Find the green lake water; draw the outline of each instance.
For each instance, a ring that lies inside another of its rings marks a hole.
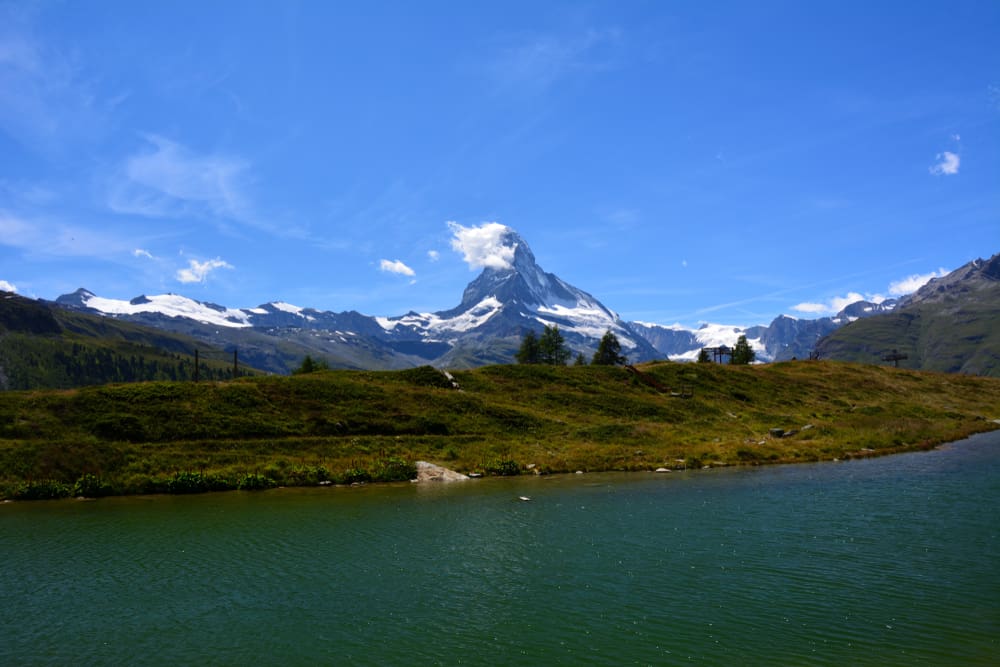
[[[0,507],[0,665],[312,665],[316,664],[519,665],[977,665],[1000,664],[1000,431],[927,452],[853,462],[668,473],[597,474],[486,480],[444,486],[402,485],[7,504]]]

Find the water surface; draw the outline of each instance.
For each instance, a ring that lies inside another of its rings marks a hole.
[[[1000,431],[930,451],[862,461],[662,474],[606,474],[487,480],[444,486],[407,485],[9,504],[0,507],[0,664],[341,664],[742,664],[885,665],[995,664],[1000,654],[1000,518]]]

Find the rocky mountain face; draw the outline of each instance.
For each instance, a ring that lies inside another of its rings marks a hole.
[[[901,300],[893,311],[853,322],[837,330],[822,340],[817,349],[823,358],[883,364],[882,357],[894,350],[908,358],[899,361],[900,367],[971,374],[1000,375],[1000,253],[987,260],[977,259],[940,278],[933,279],[913,294]]]

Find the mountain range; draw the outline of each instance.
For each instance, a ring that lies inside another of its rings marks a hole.
[[[337,313],[272,301],[253,308],[232,308],[172,294],[139,296],[129,301],[102,298],[85,289],[58,297],[54,304],[62,308],[110,317],[190,336],[219,349],[236,350],[247,364],[274,373],[288,373],[306,354],[324,359],[332,368],[397,369],[427,364],[458,369],[512,361],[525,333],[557,325],[571,350],[589,359],[604,333],[611,330],[620,340],[623,353],[634,363],[653,359],[694,360],[702,347],[731,346],[744,334],[760,361],[778,361],[818,354],[824,357],[872,361],[877,353],[892,348],[912,349],[918,368],[937,354],[937,338],[920,348],[894,334],[871,338],[863,322],[913,322],[912,310],[921,308],[921,321],[934,315],[929,311],[958,314],[976,321],[996,312],[997,294],[979,283],[996,283],[999,259],[977,260],[946,276],[935,280],[905,300],[856,301],[833,317],[802,319],[781,315],[765,326],[740,327],[706,323],[697,329],[626,321],[592,295],[541,269],[525,240],[508,227],[502,240],[511,257],[504,264],[487,268],[466,287],[459,304],[452,309],[431,313],[410,312],[397,317],[374,317],[351,311]],[[947,369],[980,372],[999,366],[989,354],[981,364],[946,363]],[[960,304],[974,296],[985,307],[967,309]],[[969,333],[971,344],[979,333]]]

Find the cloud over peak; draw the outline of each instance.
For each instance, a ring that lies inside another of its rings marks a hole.
[[[802,313],[819,316],[833,315],[841,311],[848,306],[859,301],[868,301],[874,303],[880,303],[885,300],[884,296],[877,294],[870,294],[864,295],[857,292],[848,292],[845,296],[834,296],[825,302],[805,302],[792,306],[792,310]],[[914,274],[889,283],[888,293],[894,297],[901,297],[915,292],[932,279],[945,276],[949,272],[943,268],[924,274]]]
[[[888,292],[894,296],[903,296],[915,292],[922,287],[932,279],[945,276],[949,272],[945,269],[941,267],[938,271],[934,271],[924,274],[914,274],[890,283]]]
[[[517,243],[508,242],[513,231],[505,225],[495,222],[486,222],[474,227],[467,227],[450,220],[447,224],[453,235],[451,242],[452,249],[463,255],[463,259],[472,269],[489,268],[500,270],[512,268]]]
[[[850,292],[843,296],[837,296],[830,298],[826,303],[812,302],[808,302],[802,303],[792,306],[792,310],[803,313],[815,315],[830,315],[838,313],[848,306],[859,301],[870,301],[876,303],[883,302],[884,298],[878,295],[872,295],[866,296],[856,292]]]

